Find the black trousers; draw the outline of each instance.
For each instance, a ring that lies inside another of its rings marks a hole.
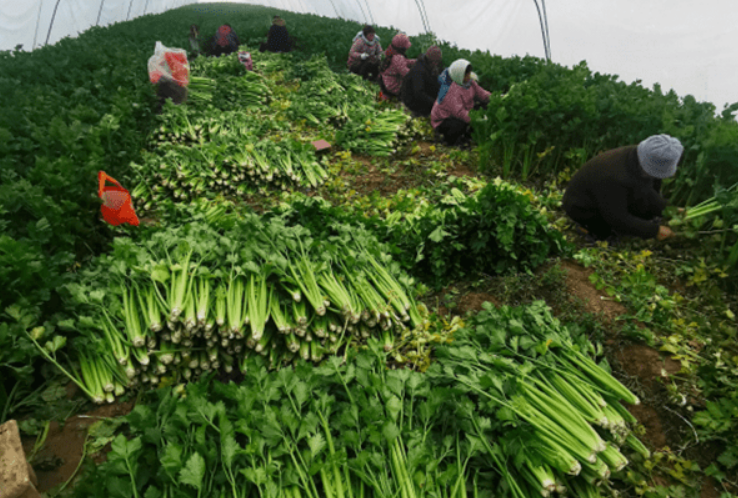
[[[450,117],[442,121],[437,128],[437,130],[443,137],[445,143],[449,145],[457,145],[463,142],[471,139],[471,126],[464,121],[457,118]]]
[[[594,238],[598,240],[605,240],[622,235],[613,229],[609,223],[607,223],[600,213],[582,210],[574,206],[568,206],[564,206],[565,211],[570,218],[586,230]],[[642,219],[661,224],[661,216],[647,218],[641,215],[635,215]]]
[[[366,80],[372,81],[376,81],[378,77],[379,73],[379,63],[375,62],[371,62],[367,59],[368,60],[361,60],[350,67],[350,71],[361,76]]]
[[[268,42],[262,42],[259,47],[259,51],[263,53],[263,52],[268,51],[276,53],[284,53],[292,51],[294,46],[294,42],[291,38],[287,44],[283,44],[277,48],[271,47],[270,49]]]
[[[614,235],[614,233],[611,227],[599,213],[586,212],[575,207],[569,207],[568,210],[565,206],[565,210],[568,216],[586,230],[593,237],[598,240],[605,240]]]
[[[414,117],[426,117],[430,116],[432,110],[433,104],[433,100],[429,103],[413,101],[405,95],[401,94],[401,99],[404,105],[412,112]]]

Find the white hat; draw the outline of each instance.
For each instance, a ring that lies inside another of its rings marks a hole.
[[[682,155],[684,149],[679,140],[666,134],[661,134],[649,137],[638,144],[637,149],[638,160],[644,172],[653,177],[660,179],[668,178],[674,175],[676,171],[678,162]]]

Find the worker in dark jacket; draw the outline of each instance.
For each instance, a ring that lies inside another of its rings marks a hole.
[[[613,235],[630,235],[645,238],[657,238],[661,240],[673,236],[673,232],[666,226],[660,226],[656,220],[668,203],[660,194],[661,181],[674,175],[678,164],[683,156],[683,147],[677,138],[662,134],[649,137],[635,146],[627,146],[608,151],[591,159],[573,176],[566,189],[563,199],[563,206],[567,214],[597,239],[603,240]]]
[[[420,57],[403,80],[400,95],[401,99],[405,106],[417,116],[430,116],[433,105],[438,95],[440,84],[437,77],[441,74],[442,58],[441,49],[434,45],[429,48],[424,55]]]
[[[272,25],[269,30],[267,36],[267,42],[260,45],[260,51],[281,52],[288,52],[292,50],[293,41],[290,38],[286,26],[286,22],[279,16],[274,15],[272,22]]]

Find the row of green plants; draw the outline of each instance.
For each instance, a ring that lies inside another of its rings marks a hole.
[[[143,154],[142,162],[131,164],[139,182],[132,194],[136,207],[143,213],[154,212],[168,198],[184,203],[200,196],[212,197],[219,195],[230,197],[245,195],[258,189],[315,188],[329,178],[328,156],[318,158],[311,141],[323,137],[340,147],[354,152],[380,156],[389,156],[414,133],[406,113],[393,109],[381,109],[376,103],[370,85],[354,75],[333,73],[323,56],[304,61],[294,61],[291,56],[279,54],[254,54],[255,71],[246,71],[234,55],[212,59],[197,58],[193,64],[193,73],[198,89],[185,105],[165,104],[149,145],[151,150]]]
[[[93,28],[77,39],[68,39],[32,52],[17,51],[0,53],[0,101],[3,111],[0,121],[0,283],[0,409],[4,419],[22,404],[41,379],[34,349],[23,332],[25,328],[44,324],[51,329],[60,318],[61,300],[57,290],[72,280],[77,262],[104,249],[111,236],[100,223],[96,186],[97,173],[101,169],[122,180],[130,162],[138,159],[153,121],[152,102],[154,92],[146,77],[145,60],[153,50],[155,40],[151,38],[152,19],[135,23],[121,24],[104,29]]]
[[[576,496],[600,496],[599,487],[625,468],[629,458],[643,458],[650,453],[630,431],[632,417],[620,402],[637,403],[637,398],[591,358],[591,342],[555,320],[542,302],[525,308],[487,308],[469,326],[454,332],[454,343],[438,348],[439,360],[424,374],[405,369],[387,370],[387,351],[374,339],[360,353],[350,352],[345,361],[334,356],[317,367],[301,361],[294,368],[268,373],[264,359],[249,358],[246,377],[239,383],[223,384],[209,380],[158,390],[126,417],[129,436],[118,435],[105,463],[95,468],[76,490],[77,496],[155,497],[166,496],[299,497],[424,496],[461,497],[488,494],[516,497],[570,493]]]
[[[573,172],[589,159],[601,152],[625,145],[636,144],[650,135],[666,133],[678,138],[685,147],[684,161],[675,176],[665,183],[665,193],[674,204],[685,206],[698,204],[712,195],[715,183],[727,187],[738,181],[738,173],[733,165],[738,157],[738,124],[733,117],[737,106],[731,106],[717,116],[714,104],[696,101],[692,96],[681,97],[672,91],[663,92],[657,84],[653,90],[645,89],[638,83],[627,84],[618,80],[616,76],[593,73],[583,61],[572,69],[549,63],[541,63],[534,74],[526,74],[507,89],[492,88],[493,94],[486,110],[472,113],[473,135],[479,147],[481,168],[501,171],[505,177],[517,177],[524,181],[553,177],[568,168]],[[484,67],[479,71],[483,78]]]
[[[182,229],[152,229],[155,236],[116,239],[113,252],[101,258],[68,287],[68,308],[82,315],[63,324],[68,331],[86,331],[72,345],[73,364],[92,362],[105,368],[84,368],[93,372],[103,370],[107,390],[89,373],[71,374],[97,402],[121,394],[127,386],[156,385],[162,377],[191,379],[212,368],[237,369],[243,358],[253,351],[268,356],[273,368],[298,356],[320,360],[324,353],[334,353],[353,338],[361,341],[378,330],[386,347],[391,350],[394,336],[401,333],[411,316],[410,329],[422,324],[418,312],[405,309],[414,296],[405,277],[401,286],[383,268],[388,259],[376,253],[377,237],[405,271],[436,287],[461,274],[500,273],[533,269],[566,247],[560,232],[548,228],[546,217],[511,185],[497,180],[469,195],[454,187],[431,192],[428,200],[416,203],[416,195],[399,194],[391,214],[385,218],[295,194],[270,216],[249,215],[232,228],[238,217],[231,203],[203,203],[198,207],[182,209],[166,220],[165,226],[185,225]],[[298,260],[303,267],[296,274],[274,268],[275,255],[283,254],[281,239],[291,235],[290,247],[305,247],[291,258],[276,257],[280,267],[288,260]],[[354,254],[356,244],[374,249],[369,268],[360,272]],[[45,333],[43,350],[55,358],[63,337]],[[211,227],[229,224],[228,236],[219,236]],[[312,305],[282,298],[306,295]],[[335,304],[327,313],[319,308],[323,302]],[[391,306],[391,297],[398,293],[406,296]],[[302,280],[315,283],[308,294]],[[345,323],[347,309],[353,309],[350,323]],[[196,212],[203,225],[190,218]],[[248,317],[257,312],[258,320]]]

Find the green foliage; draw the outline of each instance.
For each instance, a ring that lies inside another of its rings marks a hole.
[[[563,239],[558,231],[549,229],[547,219],[532,206],[528,197],[520,194],[508,185],[491,183],[475,195],[467,198],[448,199],[439,206],[422,211],[417,215],[407,215],[399,226],[388,226],[386,236],[404,255],[403,262],[419,275],[424,275],[437,286],[451,279],[474,273],[501,273],[533,269],[564,248]]]
[[[57,289],[70,280],[75,262],[100,250],[109,237],[98,222],[97,172],[102,169],[125,182],[128,162],[137,158],[151,122],[152,87],[147,78],[145,61],[152,51],[155,41],[144,25],[128,23],[105,28],[93,28],[76,39],[65,39],[56,44],[31,52],[0,52],[0,105],[3,109],[0,121],[0,311],[16,306],[39,319],[46,321],[61,309]],[[0,325],[17,344],[17,349],[0,344],[0,363],[31,367],[36,354],[27,347],[15,324],[2,316]],[[12,389],[11,380],[18,378],[3,370],[2,376],[6,389]],[[23,382],[27,386],[35,381],[29,371]]]
[[[317,367],[300,361],[293,368],[270,372],[259,356],[246,362],[248,374],[241,382],[224,384],[207,377],[196,383],[150,392],[126,418],[128,437],[117,436],[106,462],[94,468],[75,491],[77,497],[124,496],[289,496],[295,488],[304,497],[335,496],[456,496],[494,494],[505,497],[539,496],[541,484],[526,478],[527,463],[549,467],[539,452],[544,437],[525,416],[518,415],[524,408],[523,392],[534,392],[534,388],[513,380],[508,374],[519,369],[530,383],[536,382],[536,364],[524,358],[510,358],[514,351],[544,365],[565,349],[587,351],[592,349],[585,336],[560,324],[541,302],[522,308],[487,309],[466,329],[457,331],[459,340],[441,349],[442,360],[428,373],[386,369],[387,356],[379,342],[371,340],[361,352],[349,351],[346,358],[331,357]],[[556,479],[581,486],[585,479],[549,470]],[[608,440],[619,441],[616,432],[627,428],[603,430]],[[496,403],[485,396],[485,391],[507,398]],[[558,418],[551,426],[562,432],[570,432]],[[549,451],[549,460],[566,464],[572,461],[559,460]],[[593,368],[609,379],[603,369]],[[579,380],[584,391],[587,380]]]
[[[22,403],[24,398],[30,393],[34,379],[31,361],[37,354],[33,345],[26,337],[24,332],[38,319],[38,311],[32,312],[17,306],[12,306],[7,308],[6,312],[0,315],[3,319],[0,324],[0,423],[4,422]]]
[[[392,213],[384,217],[376,216],[366,217],[362,211],[344,207],[336,207],[310,199],[294,199],[286,209],[290,220],[318,230],[330,230],[331,224],[327,220],[364,224],[383,242],[389,245],[394,258],[409,272],[425,282],[440,286],[455,278],[481,273],[504,273],[533,270],[552,256],[568,249],[560,232],[551,228],[545,215],[532,205],[530,197],[519,192],[512,185],[496,180],[472,195],[465,194],[455,187],[430,193],[428,201],[420,201],[413,195],[406,196],[392,207]]]
[[[520,70],[524,76],[505,89],[492,86],[493,93],[487,110],[472,113],[474,137],[480,147],[481,168],[501,170],[505,178],[514,175],[525,180],[533,176],[549,177],[568,167],[575,170],[588,159],[601,152],[624,145],[635,144],[653,134],[668,133],[680,139],[685,148],[685,158],[676,176],[666,184],[666,192],[674,203],[683,205],[699,202],[710,195],[715,178],[722,186],[738,182],[738,173],[730,166],[738,156],[738,123],[731,119],[716,117],[714,105],[707,103],[698,103],[691,95],[681,99],[672,91],[664,95],[657,84],[651,91],[636,82],[629,85],[617,80],[617,76],[594,73],[583,62],[570,69],[556,64],[538,64],[530,71]],[[481,75],[485,74],[486,65],[479,69]]]

